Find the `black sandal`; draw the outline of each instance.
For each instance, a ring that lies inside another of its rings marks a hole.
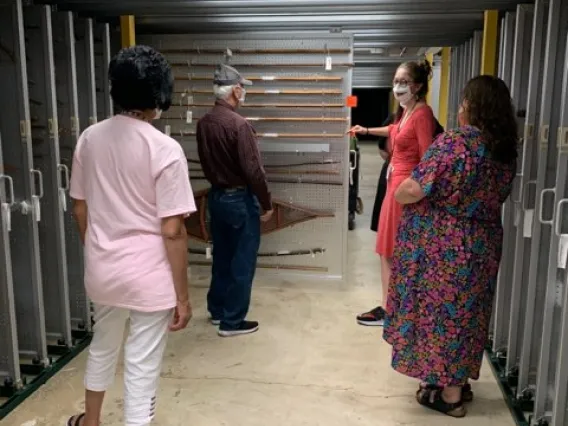
[[[464,403],[468,403],[472,402],[474,398],[474,394],[470,383],[466,383],[462,388],[462,400]],[[443,390],[443,387],[436,385],[421,383],[419,386],[419,390]]]
[[[456,418],[464,418],[467,412],[463,404],[463,400],[456,403],[448,403],[442,399],[442,390],[438,389],[421,389],[417,391],[416,396],[418,403],[423,406],[447,415]]]
[[[85,416],[85,412],[81,414],[72,416],[73,417],[70,417],[67,423],[67,426],[81,426],[82,424],[82,420],[83,420]]]

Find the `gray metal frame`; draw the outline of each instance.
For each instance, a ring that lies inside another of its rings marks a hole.
[[[63,217],[66,199],[64,188],[65,181],[60,160],[55,65],[54,60],[51,10],[49,6],[33,6],[24,8],[24,20],[26,27],[29,79],[29,95],[32,100],[39,100],[42,104],[35,102],[31,104],[33,149],[35,167],[42,172],[44,183],[44,196],[42,200],[42,216],[38,224],[39,231],[40,257],[43,275],[44,301],[46,331],[49,343],[64,346],[71,346],[72,342],[70,319],[66,254]]]
[[[458,106],[458,98],[459,94],[457,86],[458,86],[459,67],[458,54],[458,47],[451,47],[450,66],[450,77],[449,98],[448,111],[447,124],[449,129],[454,128],[456,123],[456,117]]]
[[[54,30],[57,34],[55,48],[57,54],[56,69],[58,79],[57,94],[59,103],[58,112],[59,124],[68,131],[61,132],[60,141],[61,160],[63,167],[63,176],[65,180],[65,194],[69,199],[69,177],[72,166],[72,159],[74,150],[82,129],[80,121],[86,126],[88,119],[88,114],[85,110],[87,97],[83,93],[83,120],[80,120],[79,104],[78,75],[82,76],[82,81],[86,82],[86,68],[84,60],[78,67],[76,53],[76,38],[75,19],[71,11],[54,14]],[[73,330],[91,331],[91,309],[84,285],[84,272],[83,249],[76,223],[73,218],[70,200],[65,200],[64,225],[66,251],[71,326]],[[81,51],[83,59],[85,51]],[[84,40],[81,44],[84,49]]]
[[[483,35],[483,31],[475,31],[473,36],[472,43],[472,50],[471,73],[472,78],[480,74],[481,66],[482,45]]]
[[[110,26],[107,22],[103,24],[99,24],[102,26],[102,46],[103,50],[101,67],[102,71],[101,75],[102,85],[104,112],[105,117],[111,117],[113,114],[113,105],[110,93],[110,82],[107,75],[108,73],[108,68],[111,58],[111,47]]]
[[[528,97],[526,110],[524,140],[518,173],[517,185],[513,199],[515,214],[516,233],[514,245],[515,254],[513,265],[513,277],[510,301],[511,304],[507,350],[507,359],[506,368],[509,375],[516,376],[521,350],[523,336],[521,332],[527,324],[525,320],[526,312],[529,264],[528,257],[530,253],[531,239],[532,218],[534,214],[534,189],[536,181],[536,162],[537,148],[534,129],[538,119],[538,109],[541,93],[542,60],[544,56],[544,38],[542,32],[546,20],[545,11],[546,6],[542,0],[536,0],[535,5],[535,15],[534,15],[528,85]],[[529,192],[532,187],[533,191]]]
[[[549,23],[547,31],[546,56],[544,72],[544,88],[541,109],[541,151],[543,159],[538,166],[548,169],[542,186],[545,190],[543,196],[547,192],[553,194],[557,191],[563,195],[565,188],[551,188],[555,184],[562,183],[561,179],[555,179],[553,166],[559,165],[558,173],[566,170],[566,165],[556,161],[557,145],[564,138],[560,131],[549,130],[561,128],[565,122],[566,93],[562,91],[566,77],[564,70],[566,59],[566,39],[568,32],[568,0],[551,0],[549,4]],[[543,272],[537,275],[538,282],[545,281],[546,289],[542,311],[544,315],[541,332],[540,355],[536,380],[536,390],[534,419],[546,418],[552,409],[566,409],[566,407],[554,407],[554,389],[557,384],[556,369],[559,362],[558,355],[564,355],[557,352],[560,345],[560,321],[562,313],[562,296],[565,291],[563,275],[563,270],[559,271],[557,261],[558,243],[548,228],[542,243],[550,243],[550,252],[548,258],[541,257]],[[561,203],[558,207],[556,223],[562,224],[565,212]],[[553,221],[540,220],[545,225],[552,225]],[[563,118],[557,105],[563,105]],[[547,167],[546,158],[550,162]]]
[[[559,344],[556,352],[557,364],[554,372],[556,380],[553,393],[553,408],[550,426],[566,426],[568,422],[568,415],[567,411],[568,405],[568,336],[568,265],[553,262],[558,258],[553,256],[555,249],[558,253],[560,238],[566,245],[568,238],[568,213],[566,209],[568,202],[568,96],[563,96],[561,104],[557,137],[558,160],[556,165],[557,177],[555,186],[557,202],[555,210],[554,231],[551,238],[550,245],[552,253],[550,258],[548,284],[557,286],[556,295],[563,296],[563,308],[558,337]],[[565,40],[566,47],[564,58],[562,86],[560,93],[568,94],[568,33]],[[556,277],[552,276],[555,271],[557,273]],[[560,295],[557,290],[561,289]],[[549,280],[555,277],[554,281]]]
[[[517,393],[518,397],[531,395],[534,389],[541,350],[546,341],[546,332],[541,334],[546,308],[544,299],[547,284],[549,253],[541,247],[549,247],[552,232],[554,203],[548,195],[554,196],[554,186],[556,182],[556,167],[558,155],[554,132],[550,134],[550,129],[558,127],[559,109],[555,106],[561,103],[565,94],[558,90],[562,80],[562,71],[565,39],[558,36],[560,26],[563,18],[568,22],[568,13],[562,13],[558,0],[550,1],[542,87],[539,127],[539,141],[538,150],[532,150],[538,159],[531,172],[530,181],[535,177],[536,195],[534,200],[526,200],[525,205],[527,209],[531,209],[533,203],[537,218],[532,222],[530,254],[524,329],[520,357],[519,377]]]
[[[524,94],[523,85],[526,81],[521,70],[527,69],[530,59],[526,46],[526,41],[532,29],[532,22],[527,20],[523,9],[520,4],[514,17],[510,14],[504,17],[501,27],[500,72],[499,77],[505,81],[510,88],[514,104],[518,111],[526,102]],[[514,252],[515,228],[514,218],[515,206],[511,196],[503,206],[503,222],[504,228],[503,251],[494,303],[493,318],[493,351],[503,359],[506,355],[511,309],[510,297],[512,284],[512,272]]]
[[[22,386],[19,363],[15,298],[14,293],[9,233],[11,232],[11,210],[15,202],[14,197],[13,181],[11,177],[3,172],[4,162],[2,152],[2,139],[0,133],[0,262],[3,266],[0,271],[0,385],[12,383],[14,387],[18,388]]]
[[[16,201],[12,213],[12,231],[10,235],[11,258],[18,329],[18,342],[20,357],[32,359],[38,364],[48,365],[47,348],[39,242],[38,223],[41,218],[40,201],[43,191],[42,175],[40,171],[34,169],[33,161],[31,123],[28,87],[28,80],[22,2],[18,0],[7,6],[2,4],[3,12],[0,16],[0,36],[11,51],[11,65],[4,66],[0,78],[0,90],[4,104],[14,106],[4,110],[0,117],[0,128],[3,134],[3,155],[5,163],[13,166],[16,170],[13,174]]]

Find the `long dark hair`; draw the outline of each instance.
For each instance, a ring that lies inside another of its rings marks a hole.
[[[480,129],[483,135],[486,144],[494,160],[504,163],[511,163],[517,158],[518,130],[516,117],[509,89],[503,80],[489,75],[481,75],[470,80],[466,85],[463,91],[463,104],[468,123]]]
[[[416,94],[419,101],[424,101],[429,91],[429,81],[432,75],[432,66],[428,60],[426,59],[420,61],[410,61],[402,63],[399,67],[406,69],[415,84],[421,84],[421,88]],[[403,112],[403,108],[399,105],[396,116],[397,120],[401,119]]]

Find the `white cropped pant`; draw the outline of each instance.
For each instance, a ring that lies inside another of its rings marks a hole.
[[[125,344],[124,369],[124,422],[126,426],[148,426],[154,417],[158,383],[167,337],[169,323],[172,317],[172,310],[147,313],[113,307],[96,305],[94,316],[94,335],[90,346],[85,379],[85,386],[87,390],[98,392],[106,391],[113,384],[119,353],[122,345],[127,318],[130,319],[129,333]]]

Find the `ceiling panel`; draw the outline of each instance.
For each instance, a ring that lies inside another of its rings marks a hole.
[[[483,11],[487,9],[514,10],[518,0],[312,0],[188,0],[182,1],[146,0],[62,0],[43,2],[56,5],[60,10],[71,10],[103,20],[118,22],[117,17],[123,14],[134,14],[136,18],[136,29],[138,33],[183,33],[194,34],[269,31],[319,32],[323,31],[340,32],[353,34],[355,51],[354,58],[356,65],[365,67],[390,60],[399,60],[423,54],[426,48],[432,46],[450,46],[460,44],[471,37],[474,31],[483,28]]]

